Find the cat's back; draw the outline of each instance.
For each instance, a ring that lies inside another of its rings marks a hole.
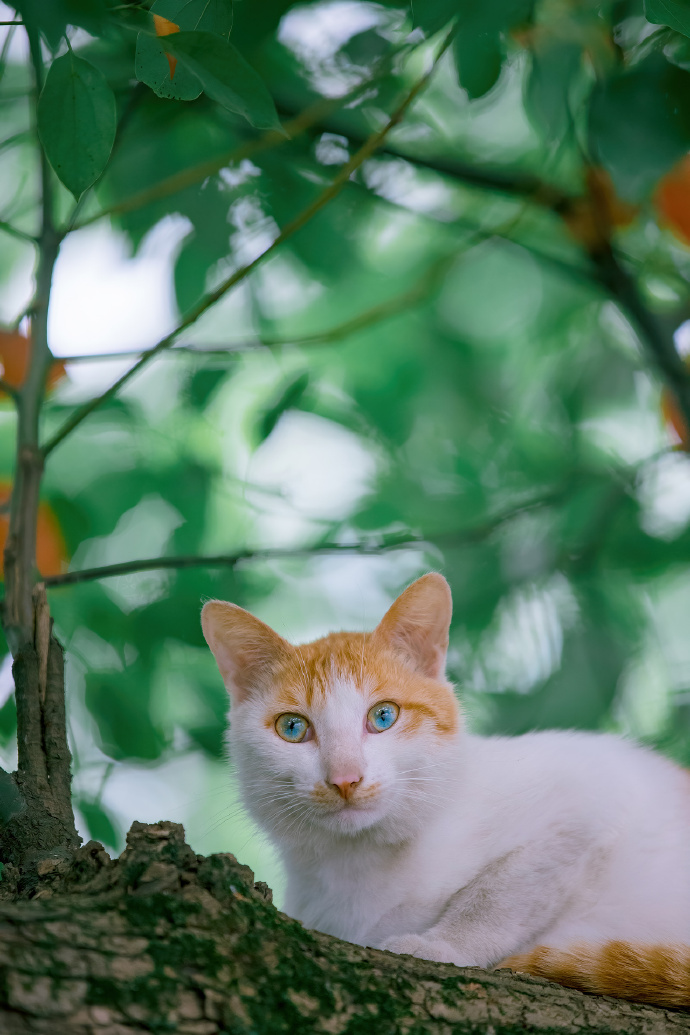
[[[690,773],[656,752],[627,739],[610,734],[567,731],[540,731],[513,737],[467,737],[467,760],[465,771],[478,807],[490,809],[494,816],[534,824],[581,820],[592,825],[600,824],[616,833],[622,832],[628,823],[651,822],[657,827],[672,821],[675,827],[690,822]]]
[[[496,855],[532,840],[543,840],[545,852],[558,851],[558,846],[599,857],[599,864],[590,869],[583,894],[592,908],[581,908],[582,930],[568,930],[564,940],[597,938],[597,924],[603,920],[607,937],[650,941],[673,930],[678,940],[690,940],[690,774],[656,752],[628,740],[610,734],[549,731],[508,738],[472,738],[470,753],[475,757],[472,772],[477,789],[476,802],[492,819],[484,825],[484,841]],[[482,823],[475,808],[474,824]]]

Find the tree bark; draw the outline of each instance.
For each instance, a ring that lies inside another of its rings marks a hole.
[[[39,878],[37,868],[45,858],[63,857],[67,865],[80,841],[75,828],[70,795],[71,780],[70,769],[71,757],[66,736],[64,681],[64,654],[61,645],[51,634],[46,604],[44,618],[48,624],[43,641],[37,635],[36,644],[25,644],[15,656],[13,670],[16,692],[18,727],[18,771],[10,775],[0,770],[0,862],[21,868],[24,891],[30,891]]]
[[[0,903],[0,1030],[6,1035],[129,1035],[142,1032],[172,1032],[181,1035],[306,1035],[313,1032],[334,1035],[445,1035],[591,1032],[603,1035],[677,1035],[690,1032],[690,1014],[578,993],[528,976],[453,967],[360,947],[309,930],[275,910],[269,890],[230,854],[199,857],[184,843],[183,829],[174,823],[134,824],[128,836],[128,847],[118,861],[112,861],[96,841],[76,850],[71,860],[45,859],[31,899],[16,896],[17,868],[5,866]]]

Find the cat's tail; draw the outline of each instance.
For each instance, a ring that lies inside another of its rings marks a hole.
[[[638,945],[615,940],[598,945],[577,944],[564,951],[541,945],[526,953],[514,955],[502,961],[498,966],[544,978],[585,992],[608,995],[663,1006],[690,1006],[690,945]]]

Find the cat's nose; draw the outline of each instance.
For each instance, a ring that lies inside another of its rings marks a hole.
[[[329,782],[343,799],[346,800],[353,794],[356,788],[362,781],[363,777],[356,773],[336,774]]]

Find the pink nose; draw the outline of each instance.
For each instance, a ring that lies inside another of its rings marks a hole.
[[[362,781],[362,776],[357,774],[350,773],[346,774],[337,774],[330,782],[342,798],[346,800],[353,794],[356,788]]]

